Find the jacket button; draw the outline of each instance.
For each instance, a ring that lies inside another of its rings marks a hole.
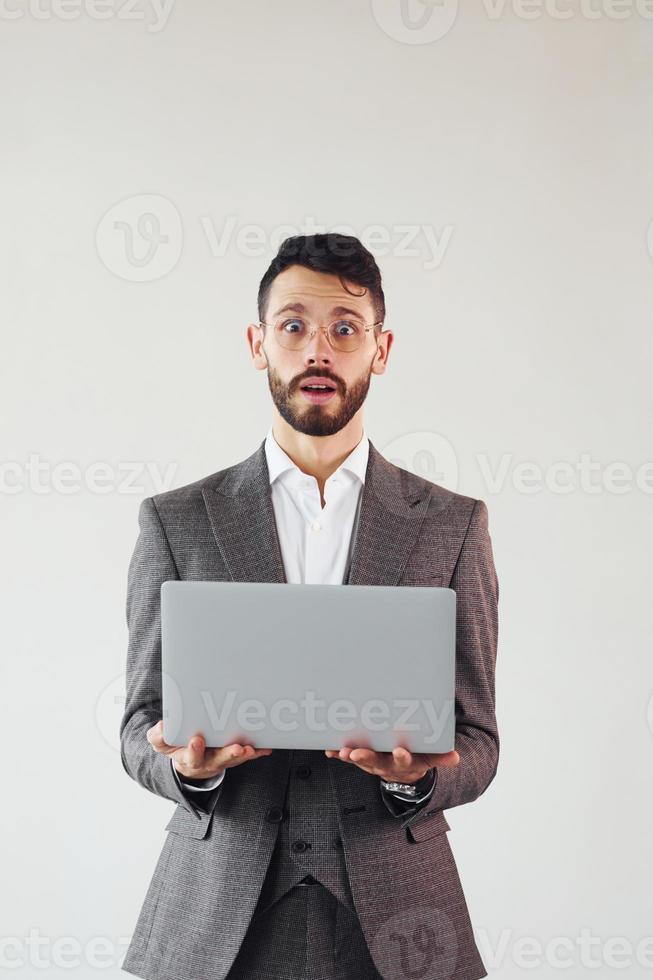
[[[297,776],[302,779],[306,779],[310,777],[311,773],[311,769],[309,765],[302,764],[297,767],[296,772]]]
[[[284,818],[284,813],[282,808],[278,806],[271,806],[267,811],[265,815],[266,822],[274,823],[280,823]]]
[[[310,843],[300,839],[293,842],[292,845],[292,850],[295,852],[304,852],[311,847]]]

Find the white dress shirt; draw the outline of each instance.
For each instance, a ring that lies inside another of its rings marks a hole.
[[[265,440],[265,448],[274,514],[287,583],[330,584],[343,584],[348,571],[354,540],[354,527],[358,517],[369,454],[369,440],[364,431],[358,444],[325,482],[324,491],[325,506],[322,507],[317,479],[303,472],[277,443],[270,427]],[[181,778],[185,790],[203,792],[216,788],[225,776],[225,770],[218,776],[209,778],[199,786],[190,785]],[[172,768],[179,781],[179,774]]]

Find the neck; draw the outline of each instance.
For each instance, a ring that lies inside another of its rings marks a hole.
[[[363,438],[363,422],[358,413],[344,428],[330,436],[310,436],[293,429],[277,411],[272,422],[272,433],[277,443],[301,471],[315,478],[322,489],[326,480],[350,454]]]

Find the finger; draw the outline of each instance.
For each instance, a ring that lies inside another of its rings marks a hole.
[[[207,749],[204,741],[199,735],[190,740],[183,762],[190,769],[203,771],[210,775],[215,770],[221,770],[238,761],[242,761],[247,757],[243,751],[243,746],[237,743],[222,747],[212,747]],[[204,746],[203,752],[199,754],[197,742],[201,741]]]
[[[204,759],[205,741],[202,735],[191,737],[188,746],[186,756],[186,763],[190,768],[197,769],[204,767]]]
[[[159,720],[156,724],[146,731],[146,737],[154,749],[159,752],[165,752],[169,750],[173,750],[180,747],[170,745],[164,741],[162,731],[163,733],[163,721]]]
[[[372,774],[379,774],[388,770],[391,753],[378,753],[373,750],[359,747],[345,747],[335,754],[343,760],[356,765],[363,770]]]
[[[249,744],[243,744],[238,747],[242,748],[242,754],[238,757],[243,761],[249,760],[260,757],[261,752],[268,752],[272,750],[260,750]]]
[[[403,747],[397,745],[392,752],[394,762],[398,768],[405,770],[410,769],[413,764],[413,758],[411,753]]]
[[[339,750],[340,758],[346,759],[348,761],[359,761],[366,760],[371,757],[381,757],[382,754],[376,753],[372,750],[356,746],[345,746]]]
[[[216,749],[216,756],[212,764],[217,764],[222,768],[238,764],[252,757],[245,746],[240,743],[231,743],[229,745]]]
[[[374,767],[380,765],[382,762],[382,756],[378,753],[370,749],[356,748],[351,751],[350,760],[358,764],[360,763],[370,767]]]
[[[230,762],[237,764],[271,754],[273,750],[268,748],[256,749],[248,744],[234,743],[219,751],[227,753],[227,758],[223,761],[227,764]]]

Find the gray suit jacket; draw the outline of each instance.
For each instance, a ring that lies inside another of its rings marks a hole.
[[[203,795],[184,792],[173,774],[171,759],[152,750],[145,733],[161,716],[160,586],[168,579],[286,582],[275,523],[263,441],[247,459],[187,486],[143,500],[139,513],[140,533],[129,565],[126,613],[129,633],[125,708],[120,728],[122,766],[144,788],[177,804],[122,968],[150,980],[184,976],[198,980],[223,980],[235,958],[254,911],[276,839],[277,824],[265,818],[270,808],[282,806],[289,768],[289,751],[276,749],[267,756],[230,769],[220,787]],[[450,980],[467,980],[484,975],[450,843],[444,810],[475,800],[485,791],[496,773],[499,751],[494,685],[498,629],[498,586],[484,502],[449,491],[388,462],[371,443],[349,582],[364,585],[449,586],[457,592],[455,743],[461,762],[453,769],[438,768],[434,794],[423,808],[411,811],[389,793],[382,799],[379,778],[338,759],[327,759],[332,791],[340,812],[339,823],[349,880],[359,920],[379,972],[384,975],[384,945],[372,942],[410,907],[430,916],[439,941],[455,951],[457,968],[446,967]],[[391,814],[411,814],[401,824]]]

